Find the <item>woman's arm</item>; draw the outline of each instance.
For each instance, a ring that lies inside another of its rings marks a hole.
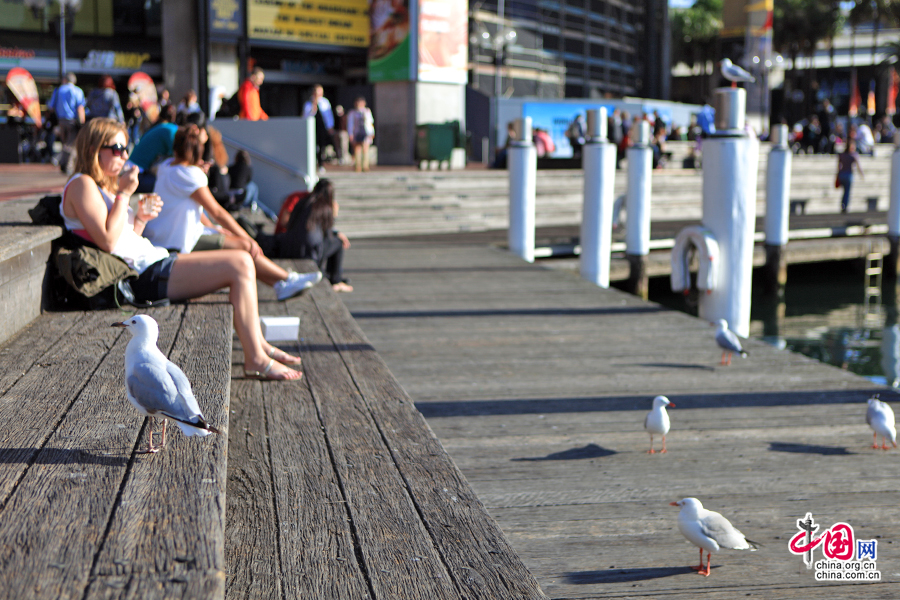
[[[194,191],[190,197],[204,208],[211,218],[226,231],[235,237],[248,241],[251,245],[251,255],[255,256],[258,245],[256,242],[215,199],[207,186],[203,186]]]

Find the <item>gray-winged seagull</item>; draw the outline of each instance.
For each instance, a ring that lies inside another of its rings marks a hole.
[[[678,527],[682,534],[693,544],[700,548],[700,565],[693,568],[706,577],[710,574],[710,557],[712,552],[718,552],[720,548],[756,550],[757,544],[749,540],[724,517],[719,513],[704,509],[700,501],[690,497],[669,504],[681,507],[678,519]],[[707,562],[704,570],[703,564],[703,549],[707,550]]]
[[[747,352],[743,350],[740,340],[737,335],[728,328],[728,322],[724,319],[720,319],[716,322],[712,324],[718,328],[714,339],[723,350],[723,352],[720,364],[730,366],[731,363],[732,353],[738,353],[743,357],[749,356]],[[726,360],[726,353],[727,355],[727,363]]]
[[[125,379],[128,399],[138,411],[147,416],[159,416],[164,418],[161,445],[154,447],[153,442],[153,428],[151,420],[148,453],[157,452],[165,446],[167,419],[172,419],[186,436],[204,436],[221,431],[207,424],[202,414],[187,377],[179,367],[167,359],[157,347],[158,325],[154,319],[146,315],[137,315],[124,321],[112,324],[112,326],[125,328],[132,336],[125,350]]]
[[[878,449],[877,440],[878,435],[882,435],[882,444],[881,448],[885,450],[890,449],[885,440],[889,438],[895,448],[897,447],[896,438],[895,417],[892,408],[886,403],[878,399],[877,395],[867,401],[866,421],[873,430],[873,444],[872,448]]]
[[[649,454],[655,453],[653,446],[653,438],[654,434],[662,434],[662,448],[660,453],[667,453],[666,444],[666,435],[670,428],[670,423],[666,408],[668,406],[675,408],[675,404],[671,402],[664,396],[661,395],[654,398],[651,411],[645,416],[644,427],[650,435],[650,445]]]
[[[733,83],[740,82],[746,82],[751,83],[755,82],[755,78],[751,74],[741,67],[733,64],[731,60],[727,58],[723,58],[721,62],[721,73],[724,78]]]

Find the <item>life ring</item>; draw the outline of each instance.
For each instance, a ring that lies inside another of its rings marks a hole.
[[[717,270],[716,266],[719,258],[719,246],[712,232],[703,226],[688,226],[681,230],[676,237],[671,256],[671,274],[670,278],[672,290],[676,292],[687,292],[690,288],[690,278],[688,250],[691,245],[697,248],[699,263],[697,282],[697,288],[709,293],[717,286]]]

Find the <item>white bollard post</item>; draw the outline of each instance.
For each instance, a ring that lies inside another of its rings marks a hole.
[[[580,273],[582,278],[604,288],[609,288],[612,227],[616,150],[616,146],[607,141],[607,116],[605,108],[587,110],[587,130],[588,140],[582,151],[582,165],[584,177],[584,189],[583,212],[580,236],[581,253],[580,258]]]
[[[644,120],[636,124],[633,131],[634,143],[627,151],[627,185],[626,208],[628,217],[626,225],[626,255],[630,265],[630,275],[625,290],[646,299],[648,296],[648,281],[646,269],[646,257],[649,253],[652,180],[652,150],[650,146],[650,124]]]
[[[788,133],[786,125],[777,125],[771,129],[773,144],[768,158],[766,184],[765,238],[766,258],[764,285],[766,294],[781,294],[786,283],[787,267],[783,247],[788,243],[789,219],[789,201],[791,177],[792,152],[788,147]]]
[[[531,117],[516,120],[516,141],[511,143],[508,152],[509,191],[510,196],[508,242],[510,250],[530,263],[534,261],[535,231],[535,208],[537,155],[532,139]]]
[[[702,193],[703,225],[711,230],[719,245],[720,253],[716,288],[700,297],[699,316],[709,321],[725,319],[733,331],[743,337],[749,337],[753,249],[754,241],[759,144],[757,139],[745,131],[746,90],[739,88],[718,88],[716,92],[716,133],[703,141],[703,189]]]
[[[885,262],[885,277],[892,280],[896,280],[900,269],[900,225],[900,138],[897,143],[891,157],[891,169],[889,206],[887,218],[888,232],[888,238],[890,246],[890,253]]]

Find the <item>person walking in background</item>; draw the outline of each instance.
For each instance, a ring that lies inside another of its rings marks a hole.
[[[121,123],[125,122],[124,115],[118,94],[115,88],[115,83],[110,75],[105,74],[100,76],[98,83],[98,87],[91,91],[87,98],[86,105],[87,119],[91,119],[99,117],[111,118]]]
[[[334,117],[330,102],[324,96],[324,90],[321,84],[316,84],[313,88],[311,97],[304,105],[302,117],[315,117],[317,156],[317,163],[320,175],[325,173],[324,164],[324,156],[326,148],[329,144],[333,145]]]
[[[373,140],[375,132],[374,127],[374,119],[371,111],[366,105],[365,97],[358,97],[355,101],[354,108],[350,111],[347,121],[348,131],[351,137],[351,143],[353,150],[355,168],[356,172],[369,171],[369,148]]]
[[[565,133],[573,150],[573,158],[581,158],[583,145],[584,147],[586,132],[586,125],[584,116],[579,113],[575,117]]]
[[[61,171],[66,172],[73,144],[79,128],[85,123],[86,113],[86,103],[83,91],[75,85],[77,80],[75,74],[70,72],[62,80],[60,85],[53,93],[47,105],[49,109],[53,111],[57,119],[60,139],[63,149],[57,158]]]
[[[268,120],[268,116],[265,111],[261,108],[259,90],[264,81],[265,75],[264,70],[258,67],[254,67],[249,77],[244,81],[239,90],[239,95],[240,111],[239,118],[245,120],[257,121],[258,120]]]
[[[843,194],[841,204],[841,213],[847,213],[849,205],[851,188],[853,180],[853,168],[855,167],[861,178],[863,174],[856,149],[856,142],[851,138],[847,143],[843,152],[838,155],[838,169],[836,180],[835,187],[843,187]]]
[[[202,112],[201,108],[198,101],[198,97],[196,93],[193,89],[189,89],[177,107],[177,114],[186,114]]]

